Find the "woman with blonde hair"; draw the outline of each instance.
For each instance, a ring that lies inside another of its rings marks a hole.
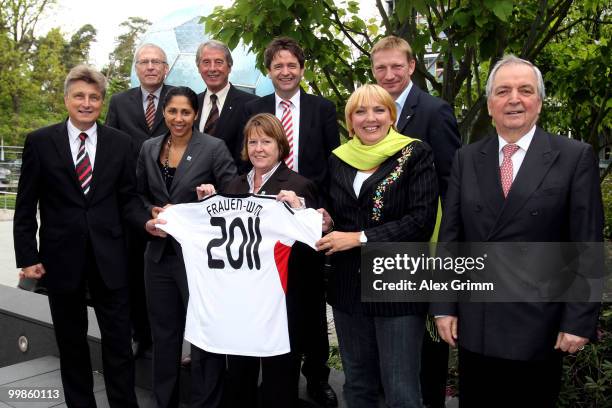
[[[348,407],[370,407],[378,405],[380,387],[382,386],[387,407],[422,407],[419,381],[420,351],[425,328],[426,304],[403,302],[361,302],[360,247],[364,242],[407,242],[428,241],[434,228],[438,198],[438,188],[431,150],[427,144],[398,133],[394,125],[397,115],[396,105],[389,93],[378,85],[364,85],[355,91],[348,100],[345,111],[346,123],[351,139],[333,151],[330,160],[330,206],[324,216],[327,225],[332,224],[334,228],[317,243],[318,249],[328,255],[335,271],[328,277],[328,303],[332,305],[345,377],[344,396]]]

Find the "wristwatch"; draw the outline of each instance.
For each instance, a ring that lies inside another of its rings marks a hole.
[[[367,236],[366,236],[364,231],[361,231],[359,239],[360,243],[363,244],[367,243]]]

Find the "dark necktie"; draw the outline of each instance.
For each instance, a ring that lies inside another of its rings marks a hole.
[[[84,194],[87,195],[89,191],[92,179],[93,171],[89,157],[87,151],[85,147],[85,142],[88,136],[83,132],[79,134],[79,138],[81,142],[79,148],[77,155],[76,166],[76,171],[79,182]]]
[[[212,106],[204,127],[204,132],[211,135],[215,135],[215,129],[219,116],[219,111],[217,103],[217,94],[211,94],[210,97],[211,104]]]
[[[153,126],[155,117],[155,105],[154,101],[155,99],[155,95],[153,94],[149,94],[147,98],[148,102],[147,107],[145,113],[145,117],[148,128],[151,130]]]

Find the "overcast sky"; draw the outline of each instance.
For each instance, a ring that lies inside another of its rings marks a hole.
[[[113,50],[116,38],[121,32],[118,26],[129,17],[143,17],[154,23],[163,17],[175,11],[190,7],[201,5],[220,5],[229,6],[234,0],[110,0],[103,0],[99,2],[90,2],[82,0],[58,0],[56,5],[47,12],[38,27],[37,35],[44,35],[49,29],[59,26],[67,38],[82,26],[89,23],[97,29],[97,41],[92,44],[90,56],[93,64],[100,68],[108,62],[108,54]],[[370,17],[377,14],[373,0],[359,0],[362,4],[360,15]]]
[[[177,10],[203,4],[204,1],[208,4],[228,4],[228,1],[217,0],[104,0],[100,2],[91,2],[80,0],[58,0],[58,4],[45,14],[45,18],[41,21],[37,35],[43,35],[51,28],[59,26],[67,38],[82,26],[89,23],[97,29],[97,41],[92,45],[91,54],[91,62],[100,69],[108,60],[108,54],[113,50],[116,37],[121,33],[118,26],[129,17],[133,16],[146,18],[154,23],[161,18]]]

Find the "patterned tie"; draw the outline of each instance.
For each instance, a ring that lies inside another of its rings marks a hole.
[[[281,122],[285,132],[289,146],[289,155],[285,161],[287,166],[291,169],[293,169],[293,122],[291,110],[291,101],[282,100],[280,103],[284,110],[283,110]]]
[[[500,167],[500,171],[501,181],[504,197],[507,197],[509,191],[512,185],[513,181],[513,165],[511,157],[517,152],[520,146],[513,144],[507,144],[502,148],[503,158],[502,163]]]
[[[155,103],[154,103],[156,96],[153,94],[149,94],[147,98],[148,100],[147,109],[146,107],[145,116],[146,122],[149,129],[150,130],[152,130],[154,122],[155,116]]]
[[[204,133],[211,134],[209,135],[214,135],[215,133],[216,124],[218,120],[219,116],[219,111],[217,103],[217,99],[218,99],[216,94],[211,94],[210,97],[211,104],[212,106],[204,127]]]
[[[93,172],[89,157],[87,151],[85,147],[85,142],[88,136],[83,132],[79,134],[80,144],[79,149],[77,155],[76,165],[75,167],[78,179],[84,194],[87,195],[89,191],[92,178]]]

